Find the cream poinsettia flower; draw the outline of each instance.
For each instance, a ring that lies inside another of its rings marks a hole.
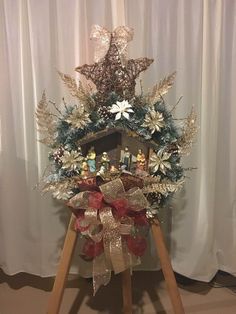
[[[171,155],[172,154],[162,151],[164,150],[160,150],[156,153],[153,153],[150,158],[149,166],[151,169],[153,173],[154,173],[159,170],[164,174],[166,174],[166,169],[171,169],[171,165],[169,161],[168,161]]]
[[[110,110],[111,113],[116,113],[115,120],[118,120],[122,118],[123,117],[127,119],[129,119],[129,113],[133,113],[134,111],[130,108],[132,108],[132,105],[128,103],[128,101],[127,100],[123,100],[122,102],[117,101],[116,104],[113,104]]]
[[[79,152],[78,151],[74,151],[72,150],[71,152],[67,151],[66,150],[61,158],[62,165],[62,169],[75,170],[79,168],[80,168],[80,164],[82,163],[83,158]]]
[[[91,123],[90,117],[89,119],[89,115],[85,110],[85,109],[83,105],[81,105],[76,107],[75,107],[71,113],[67,118],[65,121],[72,125],[74,127],[80,129],[84,128],[90,121]]]
[[[163,114],[157,111],[153,110],[150,111],[150,112],[145,115],[145,119],[143,124],[142,125],[142,126],[147,128],[150,129],[152,135],[155,131],[159,132],[161,128],[163,128],[165,124]]]

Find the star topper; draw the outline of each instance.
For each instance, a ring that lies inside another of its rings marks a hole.
[[[98,100],[104,101],[108,95],[112,92],[125,97],[127,100],[133,97],[135,93],[135,81],[141,72],[146,70],[153,61],[153,59],[144,58],[132,59],[126,59],[126,50],[128,41],[132,40],[133,34],[132,29],[125,26],[121,26],[117,28],[111,33],[104,28],[97,25],[92,29],[91,38],[97,39],[100,45],[95,52],[95,63],[90,65],[85,64],[74,69],[78,72],[82,74],[96,85],[98,93],[97,92]]]

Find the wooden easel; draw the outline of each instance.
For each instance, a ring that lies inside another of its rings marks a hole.
[[[52,292],[49,301],[48,309],[46,314],[58,314],[59,312],[63,296],[66,281],[70,267],[71,261],[76,243],[77,238],[77,234],[74,229],[75,217],[72,213],[62,252],[57,274],[55,280]],[[170,299],[172,304],[173,310],[175,314],[184,314],[184,310],[171,264],[167,249],[166,248],[162,232],[160,226],[159,222],[160,221],[156,220],[152,225],[152,230],[156,248],[159,256],[161,266],[166,283]],[[132,314],[132,296],[131,279],[130,270],[128,269],[122,273],[123,304],[123,314]]]

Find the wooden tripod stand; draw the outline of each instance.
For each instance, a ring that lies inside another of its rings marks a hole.
[[[77,238],[77,234],[74,229],[75,217],[72,213],[62,252],[58,270],[49,302],[47,314],[58,314],[63,296],[65,285],[71,262]],[[165,245],[163,235],[160,226],[159,222],[157,219],[152,225],[152,230],[156,248],[158,253],[164,277],[166,282],[169,295],[172,304],[173,310],[175,314],[184,314],[184,310],[179,292],[173,271],[168,253]],[[123,304],[123,314],[132,314],[132,300],[131,277],[129,269],[122,273]]]

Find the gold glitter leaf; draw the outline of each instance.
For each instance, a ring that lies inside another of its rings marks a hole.
[[[159,183],[161,182],[151,183],[148,184],[142,188],[142,192],[145,194],[155,193],[159,193],[165,196],[166,196],[170,193],[172,193],[176,192],[183,187],[184,180],[180,180],[176,182],[172,182],[170,181]]]
[[[93,108],[95,105],[95,103],[91,95],[93,91],[93,89],[91,85],[88,85],[86,86],[79,81],[79,84],[77,84],[76,80],[72,77],[69,75],[61,73],[63,72],[58,71],[59,74],[62,80],[69,90],[71,95],[76,98],[83,103],[86,108],[87,106],[89,110]]]
[[[161,97],[167,93],[169,89],[173,86],[175,77],[176,76],[176,72],[174,72],[159,82],[158,84],[154,85],[153,89],[150,95],[149,96],[149,101],[151,104],[152,105],[154,104],[161,99]]]
[[[187,118],[184,126],[182,129],[182,134],[180,138],[179,138],[177,142],[178,150],[181,155],[188,155],[190,152],[192,146],[198,129],[197,122],[197,117],[196,113],[193,108],[192,108],[191,112]]]
[[[59,181],[58,181],[47,183],[46,183],[42,189],[42,193],[51,192],[53,193],[53,197],[57,199],[68,200],[74,194],[70,191],[76,186],[76,182],[72,179],[67,179]]]
[[[50,146],[51,145],[55,142],[56,129],[55,125],[57,120],[53,117],[57,117],[51,113],[48,107],[48,105],[45,92],[44,91],[41,99],[37,106],[35,116],[36,114],[36,120],[38,127],[38,131],[42,134],[43,138],[39,140],[40,142]]]

